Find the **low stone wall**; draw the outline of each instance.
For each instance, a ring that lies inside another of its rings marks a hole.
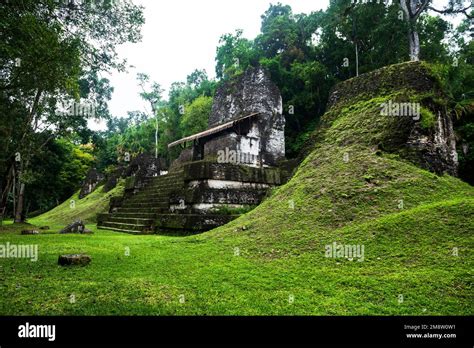
[[[281,184],[281,171],[277,168],[255,168],[242,165],[226,164],[204,161],[187,163],[182,167],[183,185],[169,193],[169,213],[159,214],[155,224],[158,229],[172,230],[179,229],[197,231],[204,231],[217,227],[230,221],[243,213],[256,207],[266,196],[270,188]]]
[[[276,168],[257,168],[241,165],[237,165],[225,163],[218,163],[203,161],[186,164],[183,168],[184,181],[203,180],[211,179],[218,180],[259,183],[263,183],[271,185],[280,185],[282,182],[280,169]]]

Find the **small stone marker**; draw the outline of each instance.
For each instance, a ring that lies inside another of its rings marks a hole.
[[[67,226],[58,233],[63,234],[75,233],[86,234],[92,234],[93,232],[85,227],[84,222],[83,224],[82,220],[78,220]]]
[[[83,254],[67,254],[65,255],[60,255],[58,259],[58,264],[62,266],[77,265],[85,266],[91,262],[91,257],[87,255]]]
[[[21,235],[35,235],[39,234],[39,231],[35,230],[22,230],[21,233]]]

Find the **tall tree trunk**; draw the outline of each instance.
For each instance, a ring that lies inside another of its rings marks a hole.
[[[16,176],[16,168],[14,168],[13,171],[13,185],[12,189],[13,203],[13,216],[17,215],[16,214],[16,204],[17,190],[16,186],[17,181]]]
[[[419,37],[418,33],[416,29],[413,24],[413,28],[411,25],[409,35],[409,41],[410,59],[413,61],[419,61],[420,57],[420,44]]]
[[[16,209],[15,218],[15,223],[20,223],[24,222],[24,216],[23,212],[24,206],[24,199],[25,185],[24,183],[20,183],[20,187],[18,197]]]
[[[419,37],[417,29],[417,22],[419,17],[427,8],[431,0],[400,0],[400,5],[402,9],[409,28],[408,38],[409,40],[409,53],[411,61],[419,61],[420,57],[420,44]]]
[[[36,116],[36,112],[43,92],[42,89],[38,89],[37,91],[26,122],[24,126],[24,129],[22,137],[19,143],[18,150],[20,154],[21,152],[23,158],[21,159],[20,168],[17,173],[18,183],[18,193],[14,190],[14,198],[17,194],[17,201],[14,200],[14,222],[24,222],[24,201],[25,183],[22,182],[21,174],[28,166],[28,159],[25,163],[25,154],[30,155],[31,151],[31,144],[28,136],[30,133],[35,131],[35,129],[31,130],[33,122]],[[29,149],[24,152],[22,153],[22,149]]]
[[[155,131],[155,159],[159,158],[158,157],[158,117],[156,113],[155,115],[156,126]]]
[[[358,45],[356,41],[355,45],[356,57],[356,76],[359,76],[359,54]]]
[[[25,183],[22,179],[22,174],[25,172],[29,165],[29,158],[23,158],[20,163],[18,174],[18,193],[15,212],[15,222],[20,223],[25,222],[24,206],[25,188]],[[28,154],[31,154],[31,149],[29,149]]]
[[[10,164],[3,181],[2,182],[0,201],[0,220],[4,221],[3,220],[7,205],[8,197],[8,196],[11,190],[13,183],[13,171],[14,169],[12,164]]]

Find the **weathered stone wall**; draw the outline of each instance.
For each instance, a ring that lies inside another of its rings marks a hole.
[[[105,176],[97,171],[95,168],[91,168],[87,174],[79,194],[79,199],[83,198],[95,190],[99,183],[100,183],[104,180]]]
[[[160,171],[164,171],[168,169],[165,160],[162,158],[156,158],[152,155],[142,153],[144,154],[140,154],[134,158],[132,160],[126,169],[124,174],[126,177],[131,176],[144,177],[148,177],[160,175]]]
[[[192,161],[194,156],[194,150],[191,146],[190,148],[186,148],[182,150],[178,158],[173,161],[169,169],[171,171],[173,171],[178,169],[184,164]]]
[[[436,120],[433,129],[426,130],[417,125],[413,127],[406,141],[406,145],[414,161],[421,165],[424,168],[437,173],[447,173],[454,176],[458,176],[458,158],[456,148],[456,142],[452,119],[450,115],[445,112],[439,111],[436,116]]]
[[[285,159],[285,143],[284,132],[285,120],[283,114],[282,99],[278,87],[272,82],[268,73],[262,68],[249,68],[242,76],[224,83],[216,92],[211,114],[209,120],[209,127],[211,127],[255,113],[261,114],[253,119],[249,128],[236,138],[232,149],[244,153],[261,153],[262,166],[275,166],[279,160]],[[217,151],[223,150],[230,145],[222,141],[224,137],[211,140],[206,146],[205,153],[209,156],[217,155]]]
[[[371,120],[372,125],[363,127],[358,124],[358,129],[354,129],[354,135],[359,143],[374,142],[369,144],[388,152],[395,153],[427,170],[438,173],[446,173],[456,176],[458,171],[458,162],[456,150],[456,143],[452,119],[445,102],[446,97],[433,73],[428,66],[421,62],[409,62],[386,67],[343,82],[335,86],[330,96],[328,104],[328,111],[323,118],[322,129],[338,118],[345,108],[354,107],[357,103],[369,101],[373,98],[381,99],[391,95],[398,103],[414,102],[433,115],[434,121],[430,124],[423,126],[422,122],[423,114],[419,117],[387,116],[380,116],[380,112],[376,114],[367,113],[365,117]],[[364,135],[357,133],[361,129],[371,130]]]

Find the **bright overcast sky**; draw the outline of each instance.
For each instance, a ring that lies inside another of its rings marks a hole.
[[[119,47],[118,52],[121,58],[127,58],[128,64],[135,67],[129,69],[128,73],[120,73],[114,72],[109,78],[114,89],[112,99],[109,103],[109,108],[113,116],[121,117],[126,116],[127,111],[137,110],[148,111],[146,103],[140,99],[136,79],[137,71],[149,74],[152,81],[157,81],[166,91],[163,96],[167,99],[167,91],[173,81],[185,81],[187,75],[196,69],[205,69],[210,77],[215,77],[215,55],[220,35],[233,32],[237,29],[243,29],[243,35],[251,40],[260,33],[261,15],[268,9],[271,0],[241,0],[237,1],[221,0],[133,0],[133,2],[144,6],[145,23],[142,29],[143,40],[136,44],[127,44]],[[329,0],[287,0],[282,2],[290,5],[295,13],[307,13],[328,7]]]
[[[243,29],[243,35],[247,38],[252,39],[256,37],[260,30],[261,16],[275,0],[133,0],[133,2],[144,6],[145,23],[142,29],[143,40],[139,43],[120,46],[118,52],[121,58],[126,58],[129,65],[135,66],[126,73],[114,72],[109,78],[114,89],[112,99],[109,103],[109,108],[113,116],[120,117],[126,116],[127,111],[139,110],[148,111],[148,106],[139,96],[140,91],[136,82],[136,73],[142,72],[150,75],[151,80],[159,83],[166,91],[163,96],[167,99],[167,91],[173,81],[185,81],[187,75],[195,69],[205,69],[210,77],[215,77],[215,54],[219,39],[222,34],[233,32],[237,29]],[[307,13],[327,8],[330,0],[283,0],[282,3],[290,5],[295,13]],[[90,123],[93,129],[104,128]]]

